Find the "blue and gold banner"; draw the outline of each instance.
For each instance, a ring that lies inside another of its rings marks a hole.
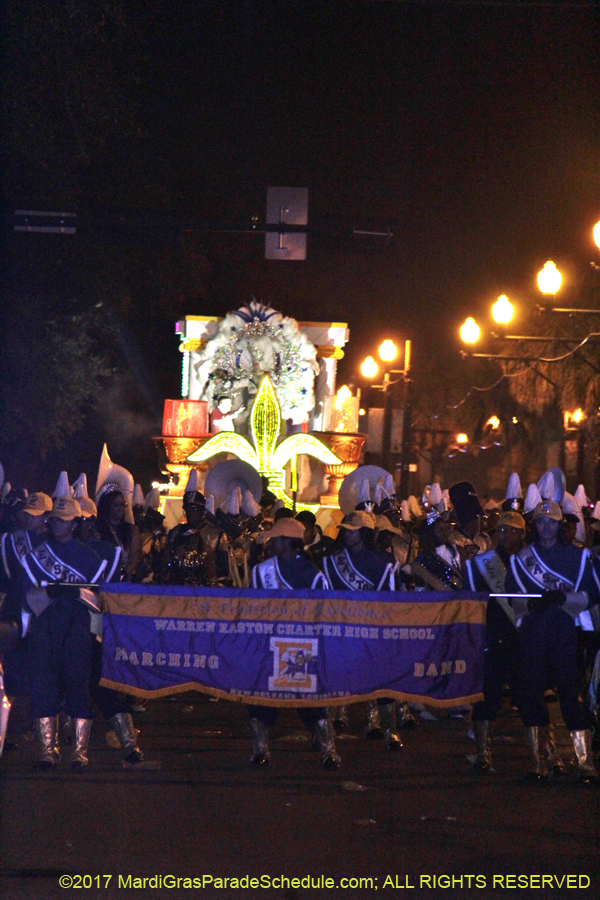
[[[483,657],[487,595],[467,592],[401,592],[279,591],[110,584],[102,586],[104,617],[102,685],[147,698],[193,690],[244,703],[278,706],[332,706],[381,697],[418,701],[444,707],[482,699]]]

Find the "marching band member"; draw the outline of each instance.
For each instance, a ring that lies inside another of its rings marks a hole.
[[[333,590],[379,591],[396,590],[395,568],[397,564],[390,554],[379,553],[374,549],[375,533],[375,520],[372,514],[363,510],[356,510],[343,518],[340,524],[341,546],[336,541],[329,554],[323,557],[324,571]],[[382,729],[387,748],[396,751],[402,747],[397,728],[396,704],[394,700],[383,698],[375,703],[369,702],[367,735],[377,736],[378,727]],[[338,712],[344,722],[345,710],[343,706]]]
[[[577,636],[575,618],[590,605],[598,602],[598,585],[593,573],[589,550],[577,548],[564,542],[560,534],[563,518],[559,504],[553,500],[543,500],[532,513],[536,537],[532,544],[522,548],[512,559],[505,586],[508,593],[542,594],[539,598],[528,600],[529,613],[524,616],[519,634],[521,679],[519,705],[526,732],[526,742],[532,758],[532,768],[526,777],[539,780],[547,777],[548,771],[562,772],[562,765],[557,760],[547,707],[543,700],[549,672],[555,677],[562,716],[570,733],[578,764],[579,782],[595,781],[598,776],[593,763],[591,720],[578,698],[577,669]],[[574,596],[577,592],[586,592],[578,597]]]
[[[507,600],[490,597],[487,604],[486,643],[484,654],[484,700],[474,704],[472,720],[476,744],[476,756],[473,766],[474,771],[485,772],[492,768],[491,739],[492,724],[496,719],[502,705],[502,687],[508,682],[513,700],[517,700],[519,646],[514,613]],[[466,576],[470,590],[499,594],[505,591],[505,582],[512,555],[520,550],[524,542],[526,526],[523,518],[516,510],[501,513],[496,530],[496,548],[477,555],[466,562]]]
[[[268,533],[268,558],[252,570],[252,587],[261,589],[286,590],[312,589],[327,590],[329,586],[327,579],[313,564],[304,551],[304,525],[292,518],[280,518]],[[326,708],[298,707],[298,714],[305,727],[313,733],[314,739],[320,750],[322,767],[327,770],[340,767],[340,759],[335,746],[335,734]],[[253,744],[252,766],[265,767],[270,764],[270,756],[268,730],[277,718],[277,711],[274,707],[252,706],[248,707]]]
[[[71,756],[72,771],[84,771],[88,765],[87,750],[94,716],[89,697],[89,687],[92,659],[89,606],[97,607],[87,592],[81,590],[77,585],[98,584],[107,564],[92,550],[73,537],[81,512],[80,503],[69,496],[55,498],[48,522],[50,537],[22,559],[29,587],[25,595],[25,607],[31,614],[26,653],[32,713],[41,750],[37,763],[40,768],[49,769],[57,766],[60,758],[58,739],[58,718],[63,698],[65,712],[73,721],[73,748]]]

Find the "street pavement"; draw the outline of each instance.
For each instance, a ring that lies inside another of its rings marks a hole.
[[[106,742],[107,725],[99,717],[94,724],[88,772],[79,776],[69,772],[67,747],[58,771],[43,774],[34,770],[35,748],[24,708],[16,708],[11,723],[11,747],[0,761],[0,897],[4,900],[47,900],[79,898],[155,900],[189,898],[300,900],[307,898],[401,898],[509,900],[516,898],[598,900],[600,883],[599,826],[600,787],[574,785],[572,778],[535,785],[522,779],[528,763],[519,719],[506,703],[496,729],[494,744],[495,775],[474,775],[465,756],[474,752],[468,720],[449,720],[445,711],[430,709],[437,719],[419,719],[418,728],[402,732],[404,748],[391,754],[382,742],[363,739],[364,706],[351,707],[351,730],[337,742],[343,763],[338,771],[324,772],[295,711],[282,709],[271,732],[272,766],[266,771],[251,769],[246,709],[236,703],[210,702],[201,695],[192,693],[148,702],[145,714],[134,714],[143,750],[160,770],[123,770],[119,752]],[[568,733],[559,723],[558,744],[567,759],[573,760]],[[262,887],[243,880],[263,877]],[[558,718],[558,704],[551,704],[552,717]]]

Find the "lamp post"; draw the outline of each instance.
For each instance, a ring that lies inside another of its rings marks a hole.
[[[393,389],[400,381],[404,381],[403,418],[403,426],[401,448],[400,479],[400,489],[403,496],[407,496],[409,474],[411,442],[411,380],[410,376],[411,360],[411,341],[406,339],[404,347],[404,369],[384,369],[382,384],[372,385],[372,387],[383,391],[382,463],[385,470],[392,471],[391,444],[394,402]],[[392,363],[398,355],[398,348],[393,341],[385,339],[378,349],[379,358],[384,363]],[[376,377],[380,367],[373,357],[369,356],[361,364],[361,373],[365,378],[372,379]],[[402,377],[392,380],[391,375],[398,375]]]

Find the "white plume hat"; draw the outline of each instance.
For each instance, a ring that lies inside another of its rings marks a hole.
[[[579,503],[574,496],[567,492],[566,491],[563,497],[562,507],[563,513],[576,515],[578,520],[575,536],[576,540],[585,543],[585,525],[581,508]]]
[[[580,507],[588,506],[590,503],[590,501],[586,494],[585,488],[583,484],[579,484],[574,494],[574,497]]]
[[[86,473],[82,472],[73,483],[71,487],[73,497],[78,500],[89,496],[88,490],[87,477]]]
[[[260,514],[260,505],[259,505],[250,491],[250,490],[243,490],[242,499],[242,509],[244,514],[254,518]]]
[[[58,478],[52,497],[54,499],[67,499],[72,498],[73,494],[69,484],[68,475],[66,471],[61,471]]]
[[[215,500],[214,495],[210,494],[206,494],[206,506],[205,508],[207,513],[211,514],[213,517],[215,514]]]
[[[564,473],[559,467],[551,467],[540,479],[537,485],[543,500],[547,499],[552,500],[560,505],[566,488],[566,481]]]
[[[395,492],[395,486],[393,477],[391,473],[387,473],[384,479],[383,486],[389,497],[393,496]]]
[[[132,502],[134,506],[144,506],[144,495],[141,487],[139,484],[135,484],[133,493]]]
[[[229,515],[239,515],[240,509],[240,495],[241,493],[239,488],[235,487],[230,492],[225,502],[225,512]]]
[[[144,506],[145,510],[150,509],[158,510],[160,506],[160,493],[158,488],[152,488],[147,494],[144,500]]]
[[[530,483],[527,489],[524,501],[524,513],[531,513],[542,501],[542,497],[536,484]]]
[[[439,483],[435,482],[431,486],[430,490],[429,501],[431,506],[437,506],[443,502],[443,497],[441,487]]]
[[[600,501],[596,501],[596,503],[593,510],[590,517],[596,520],[600,520]]]
[[[198,492],[198,471],[193,467],[190,471],[184,493],[193,492]]]
[[[411,516],[408,501],[403,499],[401,502],[401,513],[402,521],[407,522],[411,522]]]
[[[0,496],[2,500],[6,499],[12,488],[11,484],[8,480],[3,484]]]
[[[520,480],[518,473],[514,472],[510,475],[506,493],[506,499],[520,499],[523,497],[523,493]]]
[[[125,512],[125,520],[133,525],[133,515],[131,505],[134,487],[134,480],[132,475],[127,469],[112,462],[107,449],[108,445],[104,444],[97,477],[95,501],[97,505],[104,494],[116,491],[122,493],[127,504]]]
[[[358,504],[371,502],[370,484],[368,479],[363,479],[360,485],[360,489],[358,497]]]

